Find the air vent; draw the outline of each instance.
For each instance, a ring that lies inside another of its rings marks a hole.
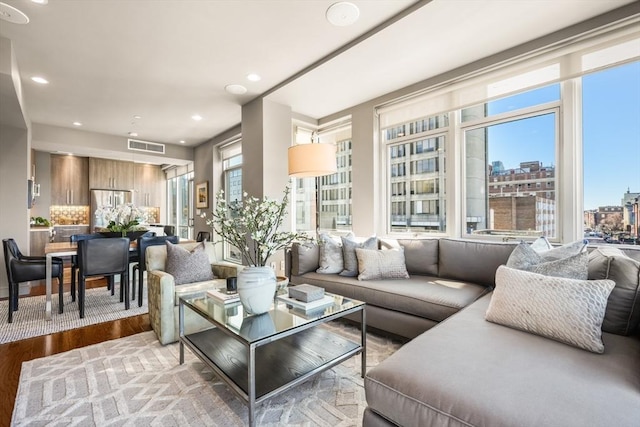
[[[128,149],[138,151],[149,152],[159,154],[165,154],[165,144],[156,143],[145,141],[130,139],[128,139]]]

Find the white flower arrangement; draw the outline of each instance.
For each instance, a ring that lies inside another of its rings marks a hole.
[[[227,202],[224,195],[224,190],[220,190],[216,196],[215,208],[212,214],[213,218],[206,220],[207,224],[223,239],[239,249],[244,260],[251,266],[265,266],[268,260],[275,252],[288,246],[298,240],[304,241],[313,240],[301,233],[278,231],[286,214],[290,189],[289,185],[286,185],[282,202],[266,198],[261,199],[250,197],[245,191],[242,201]],[[206,219],[206,212],[200,215]]]
[[[107,230],[115,232],[119,232],[136,231],[144,229],[144,227],[138,227],[139,224],[147,220],[147,212],[131,204],[123,204],[116,207],[108,206],[101,206],[96,210],[95,214],[104,218],[108,223]]]

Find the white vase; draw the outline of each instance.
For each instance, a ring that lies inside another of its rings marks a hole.
[[[242,304],[245,310],[251,314],[259,314],[268,312],[273,302],[276,288],[276,278],[274,270],[269,267],[246,267],[238,273],[237,280],[237,290]]]

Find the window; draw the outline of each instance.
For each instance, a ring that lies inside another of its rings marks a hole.
[[[638,167],[640,160],[640,71],[640,62],[634,62],[587,75],[582,78],[583,153],[584,207],[584,236],[594,235],[615,243],[632,243],[638,239],[638,199],[640,195],[640,173]],[[610,213],[601,213],[600,218],[588,213],[600,210]]]
[[[227,203],[237,202],[241,203],[243,198],[242,181],[242,154],[237,154],[224,160],[223,161],[224,178],[225,198]],[[242,255],[238,248],[226,242],[223,243],[224,258],[225,260],[242,264]]]
[[[191,225],[191,218],[193,218],[193,205],[192,200],[194,188],[193,179],[194,171],[189,171],[186,168],[178,170],[173,170],[170,172],[172,176],[167,176],[167,186],[168,224],[176,226],[176,234],[180,237],[188,239],[193,238],[193,228]]]
[[[446,220],[444,211],[445,201],[444,187],[439,184],[444,182],[445,167],[445,135],[439,134],[449,123],[447,115],[439,115],[410,122],[406,124],[383,130],[382,134],[386,139],[390,189],[389,208],[390,213],[388,229],[393,232],[410,232],[443,233],[446,229]],[[396,130],[400,128],[409,130],[409,138],[403,138],[403,142],[394,142],[401,137]]]

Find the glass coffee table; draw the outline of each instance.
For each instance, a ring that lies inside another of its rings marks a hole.
[[[248,406],[249,426],[255,426],[255,405],[273,396],[289,389],[357,354],[361,354],[361,376],[364,377],[366,369],[366,330],[365,303],[333,294],[325,293],[330,299],[327,305],[311,311],[306,311],[276,299],[269,312],[259,315],[247,315],[240,302],[225,304],[217,299],[203,293],[179,298],[179,320],[180,364],[184,364],[184,346],[188,348],[217,374]],[[361,335],[359,343],[345,338],[319,326],[327,322],[360,311],[361,321]],[[184,332],[190,328],[189,322],[185,323],[185,312],[190,319],[195,315],[199,320],[206,319],[207,328],[194,331]]]

